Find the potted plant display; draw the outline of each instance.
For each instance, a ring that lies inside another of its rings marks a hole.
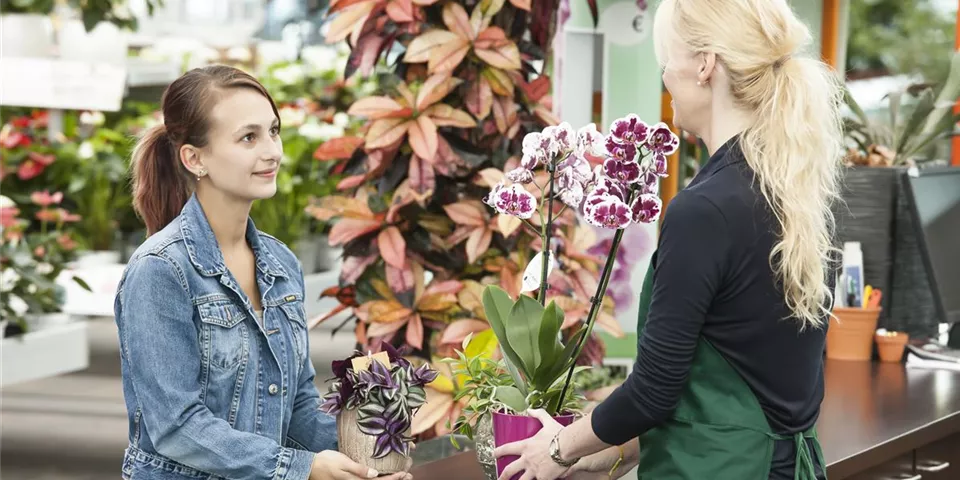
[[[344,360],[334,361],[332,365],[335,377],[321,407],[323,411],[337,416],[339,450],[350,458],[383,474],[400,472],[409,468],[410,446],[413,440],[410,433],[412,419],[416,412],[426,401],[425,385],[436,379],[438,372],[428,364],[416,367],[386,342],[382,351],[376,354],[366,354],[359,352]]]

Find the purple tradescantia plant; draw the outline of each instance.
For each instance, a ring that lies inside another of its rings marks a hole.
[[[412,419],[417,410],[427,402],[424,386],[434,381],[440,373],[427,364],[415,368],[397,349],[384,342],[381,348],[388,353],[391,368],[376,360],[372,360],[367,370],[356,372],[352,366],[352,360],[365,355],[359,352],[344,360],[334,361],[332,365],[335,377],[319,409],[335,416],[344,410],[358,410],[358,427],[364,434],[376,437],[376,445],[373,458],[381,458],[393,452],[409,456],[409,445],[414,439],[406,435],[410,428]]]
[[[556,218],[568,207],[575,209],[590,225],[616,231],[586,321],[585,334],[580,337],[574,358],[578,358],[585,342],[589,338],[611,275],[624,229],[634,223],[650,223],[656,221],[662,211],[662,203],[656,192],[660,178],[667,176],[667,157],[679,148],[679,138],[663,123],[648,125],[634,114],[613,121],[608,135],[603,136],[592,123],[576,131],[567,123],[545,128],[542,132],[529,133],[523,138],[520,166],[504,175],[510,184],[501,182],[493,187],[484,202],[501,214],[519,217],[532,229],[539,232],[545,252],[551,252],[550,241],[554,225],[554,200],[559,200],[563,205]],[[549,260],[541,255],[535,259],[541,272],[532,282],[539,281],[539,303],[545,306]],[[549,175],[545,185],[537,183],[533,170],[544,167]],[[571,366],[557,405],[561,405],[571,381],[573,370]],[[539,200],[523,185],[534,184],[543,194]],[[603,163],[591,171],[589,158],[604,157]],[[539,228],[526,221],[535,214],[539,214]]]

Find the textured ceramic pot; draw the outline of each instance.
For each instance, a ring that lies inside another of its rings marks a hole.
[[[356,462],[371,468],[381,474],[387,474],[406,471],[408,467],[408,457],[400,453],[392,452],[382,458],[377,459],[373,458],[376,442],[376,437],[367,435],[360,431],[358,424],[358,410],[342,410],[337,417],[338,439],[339,451]]]

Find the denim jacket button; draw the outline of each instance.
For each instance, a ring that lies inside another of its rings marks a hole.
[[[278,392],[278,386],[275,384],[270,384],[268,388],[268,393],[271,395],[276,395]]]

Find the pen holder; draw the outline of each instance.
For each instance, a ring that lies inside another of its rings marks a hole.
[[[876,333],[875,339],[881,361],[886,362],[896,363],[901,361],[906,345],[909,340],[909,334],[902,332],[887,332],[885,333]]]
[[[826,355],[828,359],[869,361],[871,357],[874,334],[876,330],[878,319],[881,309],[877,307],[873,308],[857,308],[835,307],[833,312],[827,332],[826,345]]]

